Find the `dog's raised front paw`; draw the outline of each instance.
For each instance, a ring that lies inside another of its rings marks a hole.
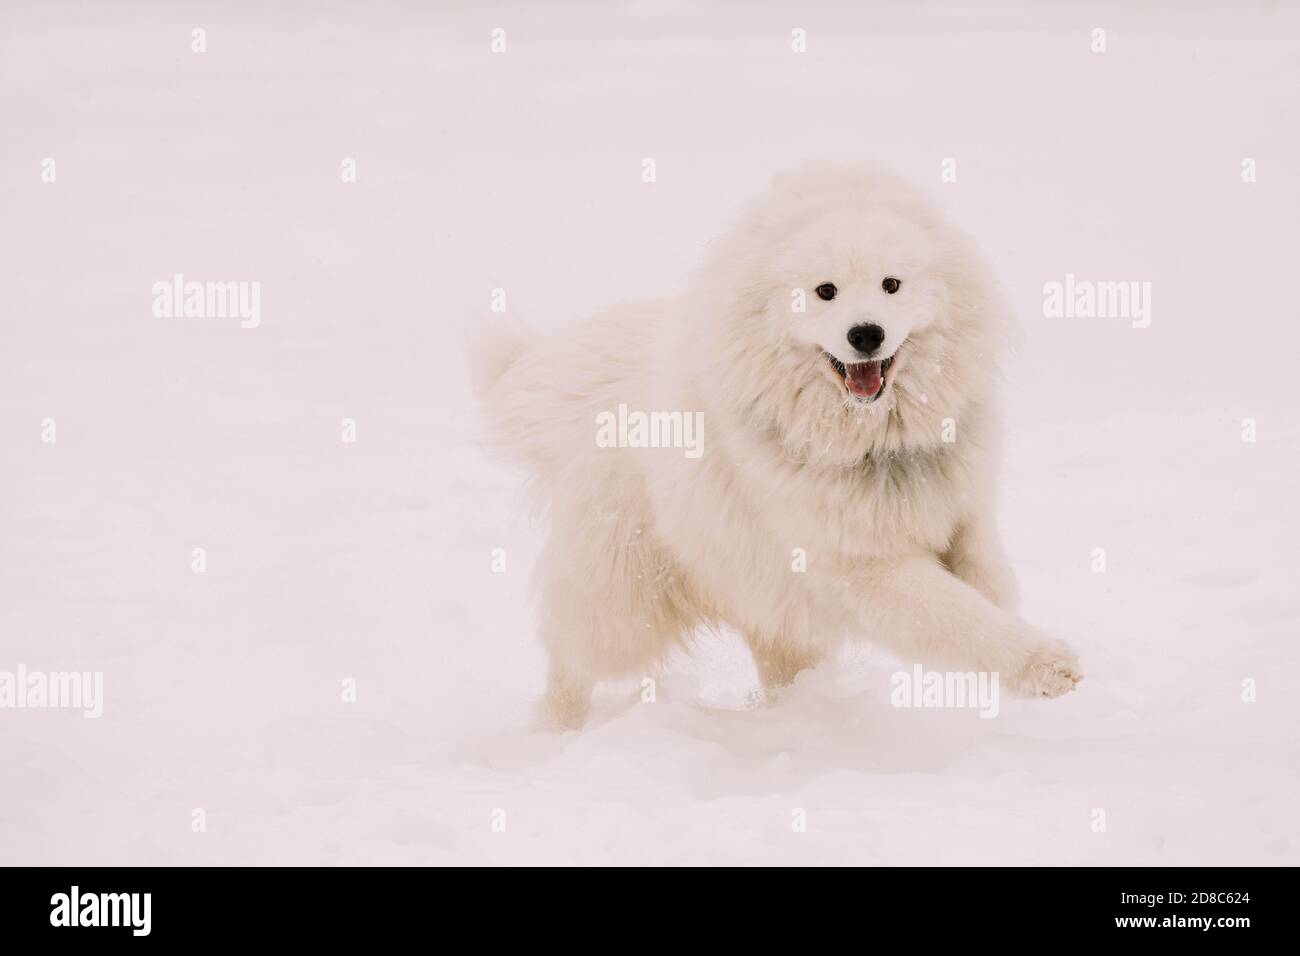
[[[1020,696],[1038,698],[1057,698],[1074,689],[1084,676],[1082,669],[1073,651],[1064,643],[1054,642],[1049,645],[1033,650],[1022,670],[1007,681],[1009,689]]]

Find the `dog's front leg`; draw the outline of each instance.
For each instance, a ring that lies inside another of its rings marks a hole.
[[[920,555],[897,562],[874,564],[863,569],[845,590],[870,638],[906,660],[935,668],[997,672],[1007,690],[1025,696],[1057,697],[1073,689],[1083,675],[1074,653],[1068,646],[992,603],[976,588],[950,573],[936,558]]]
[[[1005,554],[997,531],[987,518],[973,518],[959,526],[948,549],[942,556],[943,562],[952,573],[976,589],[998,607],[1007,611],[1015,611],[1019,601],[1019,589],[1015,574]]]
[[[816,666],[822,654],[812,646],[788,640],[765,640],[747,635],[747,640],[764,690],[769,694],[792,683],[799,672]]]

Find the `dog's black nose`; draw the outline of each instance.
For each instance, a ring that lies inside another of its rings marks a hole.
[[[847,340],[852,347],[861,353],[871,353],[883,343],[886,333],[880,326],[873,324],[863,324],[852,327],[847,334]]]

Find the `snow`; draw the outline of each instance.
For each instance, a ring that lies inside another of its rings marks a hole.
[[[452,863],[1296,864],[1298,626],[1294,260],[1300,142],[1294,122],[1299,13],[1277,4],[1134,10],[1127,5],[901,5],[493,4],[452,12],[412,4],[284,5],[271,12],[185,4],[90,7],[14,0],[0,8],[0,268],[4,291],[0,405],[0,669],[102,670],[107,701],[98,721],[64,710],[0,710],[0,864]],[[543,329],[620,299],[673,292],[743,199],[802,158],[882,157],[927,187],[997,261],[1026,328],[1007,376],[1011,423],[1001,521],[1032,619],[1075,643],[1089,676],[1073,696],[1048,703],[1003,700],[999,716],[890,706],[891,658],[864,646],[801,677],[781,700],[759,705],[754,670],[734,636],[708,637],[660,678],[654,704],[634,684],[604,688],[585,732],[550,736],[533,725],[543,666],[527,582],[542,531],[520,515],[520,475],[485,452],[463,365],[466,327],[492,321],[490,290],[505,287],[511,316]],[[262,282],[262,323],[153,317],[149,288],[179,271],[189,278]],[[1152,282],[1153,323],[1042,317],[1042,285],[1065,277]],[[958,182],[939,182],[942,158],[957,159]],[[488,52],[492,28],[506,29],[507,53]],[[339,181],[343,158],[357,158],[358,183]],[[207,29],[208,52],[190,53],[192,28]],[[1107,53],[1089,52],[1093,27],[1107,29]],[[1241,182],[1242,158],[1258,160],[1259,182]],[[807,29],[808,53],[790,52],[793,28]],[[356,419],[357,442],[340,441],[341,419]],[[43,158],[57,160],[57,182],[40,182]],[[640,182],[644,157],[655,158],[658,182]],[[191,571],[192,548],[206,549],[207,572]],[[57,442],[39,440],[44,418],[57,422]],[[505,548],[507,572],[492,573],[493,549]]]

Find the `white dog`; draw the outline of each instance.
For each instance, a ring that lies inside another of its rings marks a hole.
[[[766,688],[786,684],[851,638],[866,638],[927,667],[999,672],[1003,686],[1021,695],[1054,697],[1071,690],[1083,675],[1071,650],[1015,615],[1016,586],[992,521],[998,429],[992,399],[1009,313],[975,244],[939,217],[908,185],[880,168],[818,167],[776,179],[769,194],[720,242],[681,298],[622,307],[562,334],[494,341],[479,363],[479,384],[509,446],[530,463],[550,516],[549,538],[540,562],[541,636],[551,658],[545,708],[554,726],[581,726],[598,680],[644,676],[700,628],[731,627],[745,637]]]

